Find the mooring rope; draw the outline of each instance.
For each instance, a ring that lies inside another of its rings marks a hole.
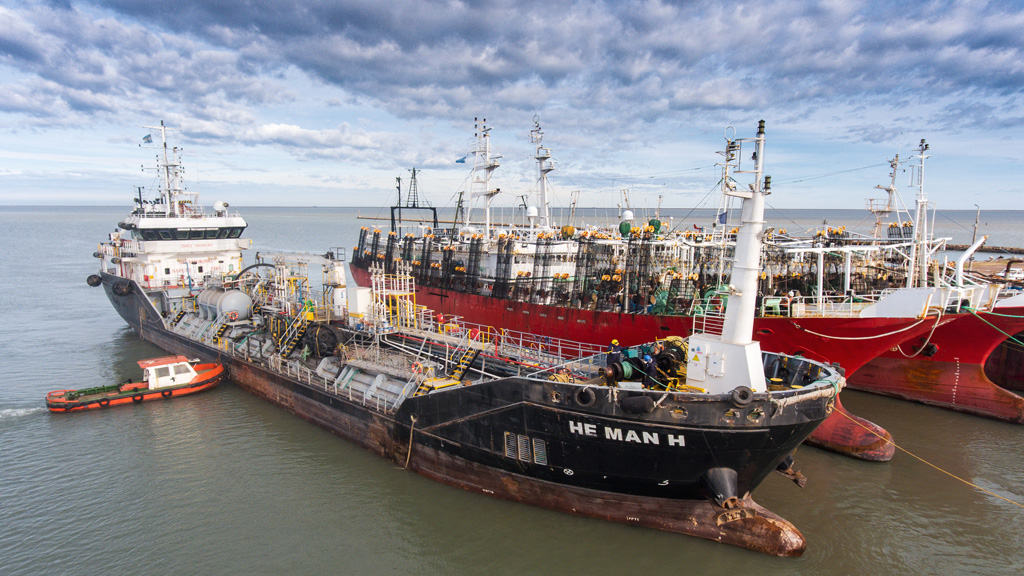
[[[925,318],[915,323],[904,328],[887,333],[870,336],[856,337],[848,337],[834,336],[818,333],[806,328],[795,322],[792,323],[797,329],[802,330],[810,334],[823,338],[839,340],[847,340],[852,341],[869,340],[888,336],[900,333],[912,329],[925,321]],[[940,317],[941,315],[936,317],[936,326]]]
[[[411,414],[410,417],[412,423],[410,427],[409,444],[407,453],[407,457],[402,469],[407,469],[411,458],[411,454],[413,443],[413,436],[415,425],[417,421],[417,418],[415,414]]]
[[[901,345],[897,344],[896,349],[900,354],[907,358],[914,358],[922,353],[928,345],[942,317],[942,310],[940,309],[936,320],[927,337],[924,341],[913,354],[908,354],[902,350]]]
[[[1007,336],[1009,340],[1019,345],[1024,345],[1024,343],[1019,340],[1012,335],[1004,331],[984,318],[973,309],[967,309],[970,313],[999,332]],[[1005,315],[992,312],[987,313],[997,316],[1016,318],[1022,318],[1019,316]]]
[[[1024,504],[1010,499],[995,493],[976,484],[960,477],[934,464],[896,444],[893,440],[886,438],[857,421],[851,416],[840,411],[838,412],[855,424],[886,442],[893,445],[896,449],[910,456],[942,473],[947,475],[984,493],[1024,509]]]

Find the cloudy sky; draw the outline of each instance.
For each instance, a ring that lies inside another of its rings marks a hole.
[[[861,209],[876,184],[888,183],[888,157],[908,158],[922,137],[931,145],[925,189],[941,209],[1020,209],[1024,176],[1024,6],[1020,2],[808,0],[740,2],[657,1],[257,0],[0,0],[0,204],[73,204],[128,205],[135,186],[153,186],[152,176],[139,168],[151,162],[155,151],[140,147],[145,127],[163,121],[182,130],[170,136],[185,149],[188,183],[209,204],[220,198],[234,205],[379,206],[393,201],[395,178],[418,168],[420,194],[437,206],[450,206],[467,181],[467,164],[454,163],[472,149],[474,117],[486,118],[502,163],[494,182],[504,191],[498,202],[511,205],[536,188],[529,134],[537,115],[559,165],[550,177],[556,206],[569,204],[572,191],[581,191],[580,205],[615,206],[625,189],[634,207],[707,205],[719,174],[714,166],[726,126],[734,125],[738,136],[753,136],[759,118],[767,121],[766,169],[773,177],[772,207]],[[905,202],[914,201],[906,171],[896,180]]]

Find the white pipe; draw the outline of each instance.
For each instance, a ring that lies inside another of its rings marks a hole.
[[[969,247],[956,261],[956,285],[962,287],[964,279],[963,276],[963,270],[964,264],[987,239],[988,235],[985,235]]]

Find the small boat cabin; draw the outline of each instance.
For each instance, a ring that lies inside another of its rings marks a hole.
[[[197,373],[185,356],[177,355],[139,361],[139,365],[143,370],[143,381],[148,383],[148,389],[156,389],[189,383],[196,377]]]

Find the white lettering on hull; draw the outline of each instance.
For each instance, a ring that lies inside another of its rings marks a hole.
[[[685,437],[681,434],[676,434],[653,432],[644,430],[640,431],[615,427],[603,426],[603,433],[599,434],[597,424],[569,421],[569,432],[573,434],[604,439],[616,442],[623,442],[647,445],[661,445],[663,437],[668,446],[674,446],[681,447],[685,446]]]

